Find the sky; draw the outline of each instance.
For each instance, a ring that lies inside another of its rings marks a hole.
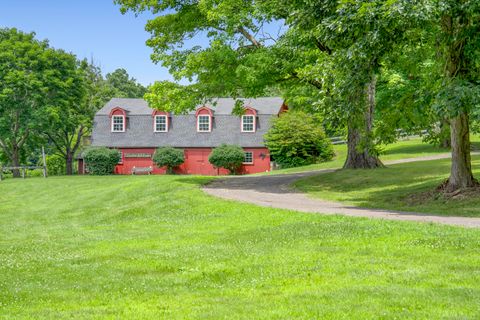
[[[149,37],[149,33],[144,30],[145,24],[152,15],[144,14],[137,17],[132,14],[122,15],[119,10],[119,6],[113,4],[113,0],[0,0],[0,27],[16,28],[26,32],[34,31],[40,40],[48,39],[51,46],[71,52],[79,58],[92,58],[101,67],[104,74],[111,72],[118,68],[125,68],[130,75],[144,85],[148,85],[158,80],[172,80],[167,69],[155,64],[150,60],[151,48],[147,47],[145,42]]]

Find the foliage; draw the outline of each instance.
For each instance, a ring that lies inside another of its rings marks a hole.
[[[131,78],[125,69],[121,68],[106,75],[106,85],[110,87],[113,92],[111,93],[112,97],[125,98],[142,98],[146,92],[146,88],[137,82],[135,78]]]
[[[83,156],[85,163],[87,169],[90,174],[97,175],[108,175],[113,173],[115,167],[121,159],[121,155],[119,151],[115,149],[111,149],[102,147],[91,147],[84,151]]]
[[[214,148],[212,152],[209,157],[209,161],[214,167],[219,168],[224,168],[228,170],[231,174],[235,174],[242,165],[245,160],[245,154],[243,150],[240,146],[236,145],[230,145],[222,144],[220,147]]]
[[[102,177],[87,176],[49,179],[6,180],[0,183],[0,192],[2,196],[0,234],[2,301],[0,318],[13,319],[70,318],[72,314],[77,319],[107,318],[128,319],[321,319],[443,319],[448,318],[479,319],[478,304],[480,300],[478,266],[480,262],[480,233],[478,229],[448,227],[435,224],[411,223],[303,213],[228,201],[205,195],[199,188],[211,178],[188,176],[112,176]],[[475,210],[480,206],[478,202],[463,206]]]
[[[270,154],[274,160],[284,168],[300,166],[331,160],[334,155],[333,149],[329,140],[325,135],[320,124],[311,116],[301,111],[291,111],[283,114],[274,120],[272,126],[269,131],[265,136],[266,146],[270,149]]]
[[[177,167],[184,163],[184,150],[178,149],[171,147],[163,147],[157,149],[153,157],[153,162],[159,167],[167,167],[167,173],[173,173],[173,168]]]
[[[63,175],[66,173],[65,159],[61,156],[54,154],[55,155],[50,155],[46,156],[47,170],[48,175],[54,176]]]
[[[61,87],[70,85],[69,81],[73,81],[68,73],[63,73],[63,66],[67,65],[66,69],[70,70],[71,56],[62,51],[49,48],[47,41],[36,41],[34,33],[24,33],[14,29],[0,29],[0,147],[4,155],[12,165],[17,166],[24,160],[27,152],[27,144],[31,147],[38,145],[38,136],[34,134],[35,131],[40,132],[48,126],[45,116],[49,103],[49,97],[57,95],[56,89],[61,89],[60,96],[63,92]]]

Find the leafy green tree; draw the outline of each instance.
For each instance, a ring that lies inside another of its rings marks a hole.
[[[147,90],[146,88],[137,82],[135,78],[131,78],[126,70],[120,68],[106,75],[106,84],[112,88],[113,92],[112,96],[122,98],[143,98],[143,97]]]
[[[245,154],[243,150],[240,146],[236,145],[230,145],[222,144],[220,147],[214,148],[212,152],[209,157],[209,161],[214,167],[219,168],[224,168],[228,170],[231,174],[235,174],[242,165],[245,160]]]
[[[83,154],[86,167],[89,173],[95,175],[108,175],[113,173],[115,167],[121,159],[121,155],[118,150],[101,147],[91,147],[85,150]]]
[[[331,160],[334,154],[331,142],[325,135],[318,122],[312,116],[300,111],[288,112],[275,119],[271,128],[265,137],[267,146],[273,159],[283,167],[293,167]]]
[[[51,102],[50,98],[54,96],[60,99],[65,92],[63,87],[71,84],[61,82],[73,80],[64,68],[69,70],[72,57],[62,51],[49,48],[47,41],[36,41],[34,33],[24,33],[15,29],[0,29],[0,147],[10,163],[14,166],[19,166],[26,153],[26,147],[28,143],[35,147],[35,132],[41,132],[48,124],[46,115]],[[19,177],[19,172],[15,170],[14,175]]]
[[[263,95],[279,87],[290,102],[311,100],[312,109],[334,119],[334,123],[348,127],[348,154],[345,167],[377,167],[382,165],[378,158],[372,131],[375,105],[375,87],[383,55],[391,49],[392,45],[404,36],[404,28],[410,24],[400,19],[402,10],[412,11],[416,8],[407,1],[289,1],[285,0],[265,1],[208,0],[196,2],[178,0],[166,2],[116,0],[123,12],[131,10],[137,13],[148,10],[159,15],[147,23],[146,29],[153,34],[147,44],[155,50],[151,58],[169,68],[176,81],[187,80],[192,84],[185,85],[169,82],[156,82],[145,96],[151,105],[161,107],[170,111],[183,112],[203,101],[216,96],[251,97]],[[207,36],[211,42],[205,47],[184,45],[199,36]],[[266,30],[279,25],[281,31],[275,34]]]
[[[184,150],[178,149],[171,147],[163,147],[157,149],[153,157],[153,162],[159,167],[167,167],[167,173],[169,174],[173,173],[173,169],[179,166],[184,163],[185,159],[184,158]]]

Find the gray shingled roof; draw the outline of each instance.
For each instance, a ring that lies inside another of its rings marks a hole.
[[[275,98],[244,99],[245,105],[257,109],[257,127],[255,133],[241,133],[241,126],[240,117],[231,114],[235,100],[228,98],[222,98],[216,99],[216,105],[205,104],[214,110],[214,115],[212,132],[196,132],[196,118],[193,111],[186,115],[172,115],[170,119],[169,132],[153,132],[153,125],[152,110],[143,99],[122,99],[114,98],[105,105],[95,116],[92,137],[92,146],[99,146],[133,148],[138,147],[154,147],[169,146],[186,148],[187,147],[216,147],[223,143],[239,145],[243,147],[264,147],[263,137],[270,127],[272,118],[279,114],[284,99]],[[116,107],[120,107],[127,111],[127,127],[125,133],[112,133],[109,115],[111,110]]]
[[[97,113],[97,115],[108,115],[113,108],[120,107],[127,111],[128,114],[133,115],[152,115],[152,110],[144,99],[113,98],[101,109]],[[247,106],[256,109],[258,114],[277,115],[284,100],[279,97],[265,97],[263,98],[252,99],[246,98],[238,98],[244,102],[244,106]],[[204,104],[213,110],[214,110],[214,114],[223,115],[231,115],[235,103],[235,99],[231,98],[218,98],[209,103]],[[191,114],[195,114],[195,110],[188,113]],[[204,105],[198,105],[195,109],[196,109]]]

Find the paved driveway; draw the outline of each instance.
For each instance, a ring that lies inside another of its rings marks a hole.
[[[369,209],[355,207],[335,202],[319,200],[311,198],[291,188],[290,185],[297,180],[306,177],[334,171],[335,170],[321,170],[302,173],[258,176],[249,176],[227,177],[213,181],[202,189],[207,193],[222,198],[255,204],[261,206],[295,210],[297,211],[326,214],[339,214],[357,217],[382,218],[382,219],[437,223],[469,227],[480,227],[480,218],[456,217],[449,217],[416,213],[385,210]],[[392,164],[448,158],[448,154],[438,155],[418,158],[404,159],[387,163]]]

